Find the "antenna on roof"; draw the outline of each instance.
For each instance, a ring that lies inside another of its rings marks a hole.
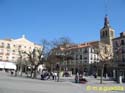
[[[108,14],[108,4],[107,0],[104,0],[105,7],[104,5],[105,9],[105,16],[109,15]]]

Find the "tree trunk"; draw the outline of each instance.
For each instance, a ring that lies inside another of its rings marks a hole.
[[[23,67],[21,63],[20,68],[19,75],[22,76]]]
[[[60,78],[60,71],[58,69],[57,74],[57,82],[59,82]]]
[[[37,77],[37,69],[38,65],[35,65],[35,68],[33,70],[33,78],[36,79]]]
[[[33,76],[33,67],[31,67],[31,71],[30,78],[34,77]]]
[[[101,69],[101,73],[100,84],[104,83],[103,82],[103,76],[104,68],[104,64],[103,64]]]
[[[54,71],[53,70],[53,67],[51,63],[50,65],[50,72]]]
[[[37,77],[37,70],[36,68],[33,72],[33,79],[36,79]]]

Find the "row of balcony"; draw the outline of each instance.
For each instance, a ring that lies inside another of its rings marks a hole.
[[[7,47],[3,46],[0,46],[0,48],[6,48],[10,49],[10,46],[5,46]]]
[[[5,55],[3,54],[7,55],[11,55],[11,53],[2,53],[4,52],[0,53],[0,55]],[[12,55],[15,55],[15,53],[12,53]]]
[[[12,47],[10,45],[4,46],[5,45],[0,45],[0,48],[6,48],[10,49]],[[22,48],[22,47],[20,44],[17,48],[20,48],[18,49]],[[15,48],[17,46],[14,45],[13,47]],[[24,48],[28,48],[25,46],[23,46]],[[32,49],[30,46],[29,49]]]

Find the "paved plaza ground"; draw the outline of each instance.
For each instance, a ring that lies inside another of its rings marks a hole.
[[[74,77],[62,77],[60,78],[60,82],[58,82],[51,80],[45,80],[43,81],[38,79],[37,81],[37,79],[33,79],[22,77],[15,77],[10,75],[10,73],[0,72],[0,93],[125,93],[125,84],[118,84],[112,81],[104,81],[104,84],[99,84],[99,79],[95,79],[92,77],[86,77],[88,81],[88,83],[84,84],[78,84],[74,83]],[[106,88],[114,87],[112,86],[119,88],[119,91],[118,89],[114,90],[106,91]],[[124,90],[121,89],[124,88]],[[103,89],[98,89],[101,88]]]

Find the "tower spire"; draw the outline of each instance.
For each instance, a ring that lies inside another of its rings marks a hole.
[[[104,20],[104,27],[110,27],[108,16],[106,13]]]

